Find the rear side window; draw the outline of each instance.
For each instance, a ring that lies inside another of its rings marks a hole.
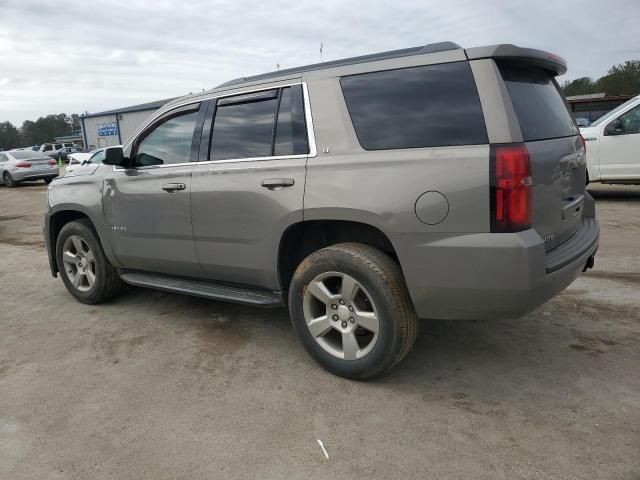
[[[212,133],[210,159],[215,160],[234,159],[308,154],[308,146],[301,84],[296,86],[222,98],[217,103]]]
[[[574,121],[561,94],[552,74],[541,68],[533,68],[522,64],[498,62],[498,66],[511,99],[525,141],[530,141],[570,136],[578,134]]]
[[[367,150],[413,148],[462,145],[487,144],[488,140],[481,106],[471,69],[467,62],[450,63],[383,71],[343,77],[340,81],[345,99],[357,136],[362,147]]]
[[[274,155],[278,156],[287,155],[307,154],[309,152],[308,147],[308,139],[304,114],[302,87],[300,84],[282,89],[279,108],[276,130],[274,150]]]

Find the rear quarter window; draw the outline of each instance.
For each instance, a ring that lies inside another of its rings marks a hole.
[[[497,62],[498,66],[512,102],[525,141],[530,141],[571,136],[578,134],[573,118],[552,74],[541,68],[536,68],[514,62]]]
[[[346,104],[361,146],[367,150],[394,149],[481,144],[489,143],[482,111],[474,79],[468,62],[451,63],[389,70],[343,77],[340,81]]]

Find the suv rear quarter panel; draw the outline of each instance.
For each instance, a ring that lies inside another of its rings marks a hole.
[[[337,76],[307,81],[318,150],[317,157],[308,159],[304,212],[305,220],[333,219],[354,221],[372,225],[387,235],[398,255],[413,298],[424,293],[411,291],[411,276],[421,276],[420,285],[442,283],[441,270],[430,270],[428,265],[424,265],[424,249],[431,244],[480,232],[490,232],[489,170],[489,145],[477,145],[366,151],[360,146],[351,121]],[[448,204],[448,215],[439,223],[430,226],[419,220],[415,213],[416,200],[427,191],[438,191],[446,197]],[[416,265],[420,253],[420,265]],[[377,70],[370,66],[369,71]]]

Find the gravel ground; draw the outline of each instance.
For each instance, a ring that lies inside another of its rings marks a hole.
[[[296,340],[285,310],[269,311],[135,288],[108,305],[90,306],[79,304],[65,290],[61,280],[50,277],[41,232],[46,189],[43,183],[0,189],[0,479],[111,478],[270,478],[322,478],[625,479],[640,479],[640,187],[593,186],[603,233],[595,269],[583,275],[561,295],[523,319],[504,321],[424,321],[417,345],[405,361],[382,379],[361,384],[331,376],[313,363]],[[325,458],[316,440],[323,441],[330,459]]]

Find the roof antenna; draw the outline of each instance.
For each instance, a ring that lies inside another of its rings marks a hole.
[[[323,61],[323,44],[321,41],[320,46],[320,60],[322,64]]]

